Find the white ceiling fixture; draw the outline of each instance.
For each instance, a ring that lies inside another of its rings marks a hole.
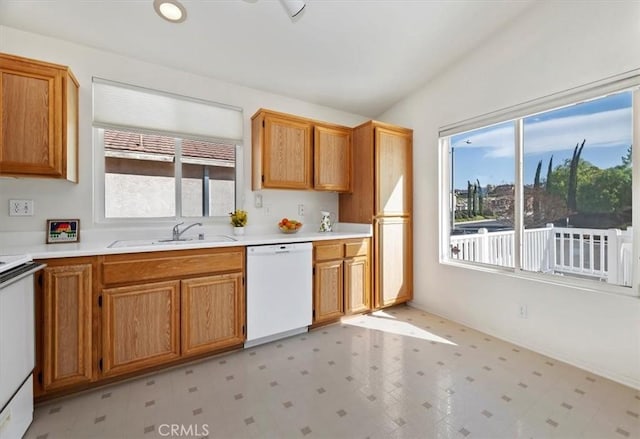
[[[299,15],[304,9],[306,5],[305,1],[301,0],[281,0],[282,5],[283,5],[292,19]]]
[[[187,14],[186,9],[181,3],[176,0],[154,0],[154,8],[156,12],[159,16],[168,21],[174,23],[178,23],[183,22],[186,18]]]

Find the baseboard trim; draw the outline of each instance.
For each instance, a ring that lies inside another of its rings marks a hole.
[[[530,350],[539,354],[561,361],[570,365],[637,390],[640,390],[640,381],[634,379],[614,372],[610,370],[600,368],[594,365],[585,363],[566,357],[560,353],[551,351],[522,341],[493,331],[480,325],[471,324],[461,319],[459,319],[445,313],[433,311],[429,306],[412,300],[408,305],[416,309],[430,313],[487,334],[491,336]]]

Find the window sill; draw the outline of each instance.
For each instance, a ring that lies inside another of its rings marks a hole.
[[[636,288],[609,284],[593,280],[574,278],[563,276],[524,271],[513,268],[487,265],[475,263],[446,260],[441,259],[439,264],[447,266],[472,270],[493,274],[503,275],[518,279],[542,283],[555,286],[575,289],[585,292],[611,295],[617,297],[622,297],[636,300],[640,300],[640,295],[636,292]]]

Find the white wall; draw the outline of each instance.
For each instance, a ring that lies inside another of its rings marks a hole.
[[[264,205],[270,205],[271,216],[267,216],[260,210],[254,209],[250,167],[251,145],[250,119],[257,109],[266,108],[348,126],[354,126],[366,120],[365,117],[311,104],[285,97],[248,88],[217,80],[151,64],[134,59],[52,38],[26,32],[0,25],[0,51],[17,55],[70,66],[80,83],[80,112],[79,116],[80,164],[79,184],[53,180],[24,178],[16,179],[0,178],[0,232],[35,231],[44,232],[46,218],[80,218],[83,230],[101,227],[93,219],[93,161],[102,159],[94,156],[92,140],[91,80],[93,76],[228,104],[242,108],[244,113],[244,206],[249,212],[249,226],[275,224],[283,216],[298,218],[297,204],[305,204],[305,217],[300,219],[311,227],[319,226],[320,210],[338,211],[338,194],[307,191],[262,190]],[[35,217],[8,217],[8,199],[31,199],[35,201]]]
[[[415,284],[415,305],[446,317],[630,385],[640,389],[640,299],[613,295],[438,264],[438,220],[437,216],[439,176],[437,144],[439,127],[601,79],[640,67],[640,2],[604,2],[541,2],[526,11],[524,15],[426,86],[397,104],[380,117],[386,121],[414,128]],[[529,319],[520,319],[517,315],[518,304],[528,304]]]

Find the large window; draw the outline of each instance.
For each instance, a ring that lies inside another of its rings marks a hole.
[[[238,162],[243,123],[241,111],[237,108],[202,100],[94,78],[93,85],[93,123],[96,135],[96,155],[103,158],[96,163],[96,208],[99,219],[124,219],[226,216],[236,208],[240,169]]]
[[[514,223],[515,169],[514,143],[515,133],[513,123],[507,122],[459,134],[451,137],[450,141],[451,173],[452,220],[451,225],[451,256],[456,259],[467,260],[508,267],[514,267],[514,251],[513,228]],[[488,241],[489,232],[492,238],[483,248],[477,238]]]
[[[582,282],[586,279],[629,288],[634,285],[634,271],[638,271],[634,261],[633,204],[634,194],[633,133],[640,128],[639,116],[632,111],[639,94],[637,87],[625,90],[526,115],[526,110],[519,109],[521,116],[467,130],[454,128],[450,134],[441,137],[441,144],[448,158],[444,174],[449,180],[446,186],[448,206],[444,230],[447,238],[443,240],[442,259],[466,264],[505,267],[524,273],[529,272],[561,277],[568,282]]]

